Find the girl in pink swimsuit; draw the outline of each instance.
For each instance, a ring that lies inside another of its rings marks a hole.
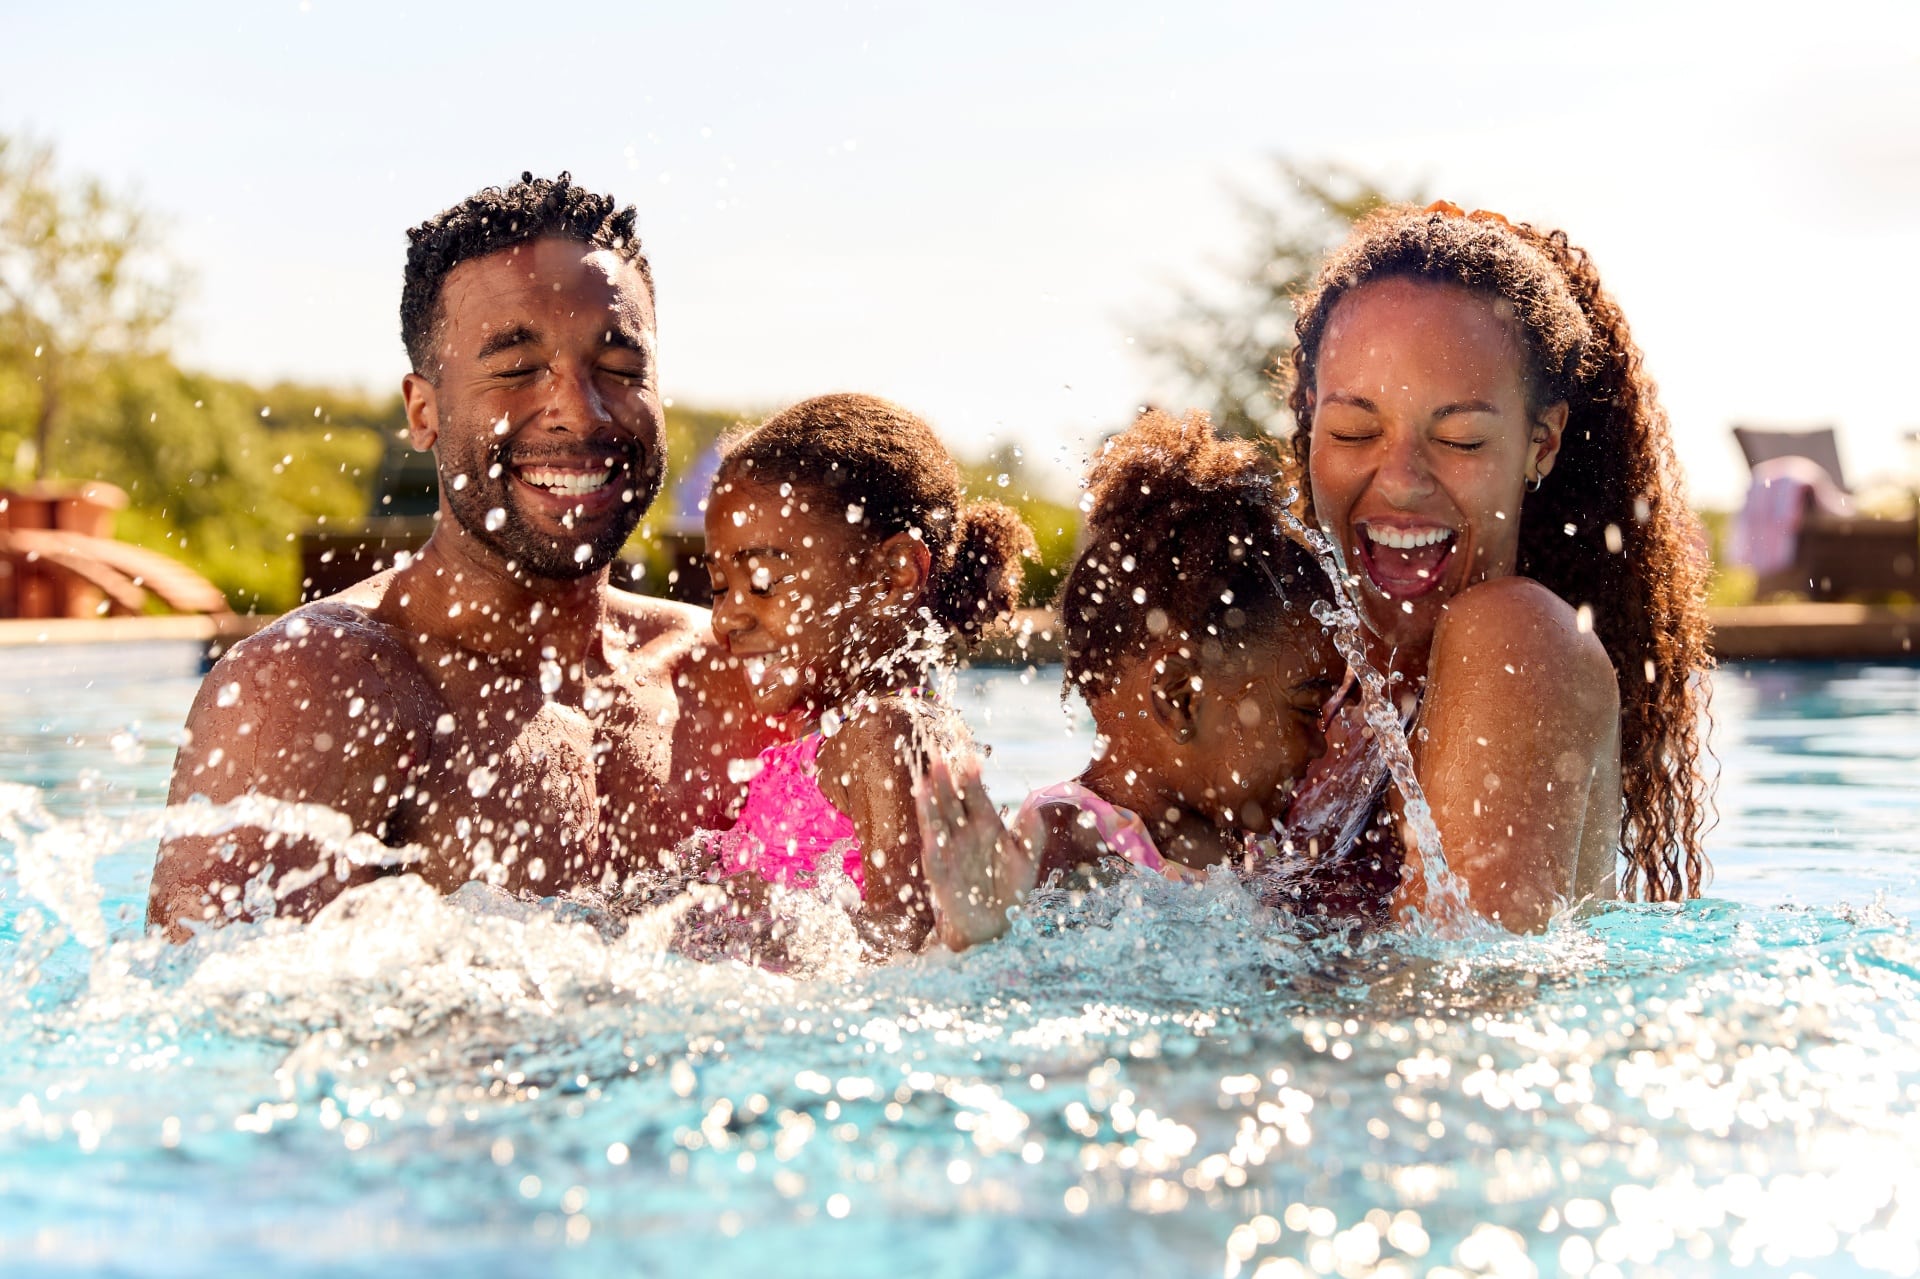
[[[1011,510],[993,502],[963,502],[958,468],[927,424],[901,407],[867,395],[832,395],[802,402],[726,443],[706,508],[707,559],[713,591],[712,626],[729,659],[745,670],[752,702],[739,712],[763,717],[789,738],[761,753],[736,825],[719,835],[716,849],[735,912],[751,914],[763,904],[769,887],[812,889],[829,868],[850,880],[856,924],[871,947],[882,953],[917,948],[933,924],[911,798],[913,779],[931,759],[971,753],[964,726],[926,691],[983,629],[1011,614],[1032,536]]]
[[[1081,554],[1066,579],[1058,603],[1065,641],[1066,686],[1085,697],[1097,726],[1096,755],[1076,778],[1031,794],[1007,831],[1001,827],[972,767],[935,768],[916,797],[941,938],[955,950],[999,935],[1007,926],[1006,910],[1038,880],[1112,857],[1166,875],[1192,879],[1246,851],[1248,837],[1269,832],[1295,782],[1326,746],[1320,718],[1343,668],[1311,607],[1331,597],[1329,583],[1308,552],[1282,532],[1287,500],[1273,456],[1250,442],[1217,438],[1203,413],[1179,419],[1150,411],[1108,445],[1089,476],[1090,511]]]

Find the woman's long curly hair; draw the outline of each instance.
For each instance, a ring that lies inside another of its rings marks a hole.
[[[1381,209],[1359,222],[1298,302],[1288,402],[1297,426],[1291,444],[1303,491],[1308,491],[1316,360],[1329,319],[1344,296],[1375,280],[1402,278],[1460,285],[1508,307],[1527,358],[1531,409],[1567,402],[1568,418],[1552,473],[1521,507],[1518,572],[1543,584],[1572,605],[1591,607],[1595,630],[1615,667],[1621,708],[1623,896],[1661,902],[1697,896],[1708,869],[1700,845],[1712,803],[1701,759],[1711,659],[1703,599],[1707,569],[1665,418],[1621,310],[1603,288],[1590,257],[1562,233],[1438,205]]]

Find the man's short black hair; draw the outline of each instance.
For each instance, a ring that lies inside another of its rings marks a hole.
[[[638,267],[651,296],[653,289],[651,271],[637,232],[637,213],[633,206],[619,207],[612,197],[596,194],[574,185],[567,171],[552,179],[536,179],[526,171],[519,182],[507,187],[488,187],[407,231],[410,240],[400,309],[401,335],[415,373],[430,377],[436,376],[435,340],[442,321],[441,292],[445,278],[458,264],[546,236],[561,236],[613,251]]]

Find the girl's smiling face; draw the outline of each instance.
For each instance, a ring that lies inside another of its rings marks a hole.
[[[1208,672],[1194,700],[1195,742],[1203,746],[1196,762],[1202,806],[1221,822],[1264,833],[1311,762],[1325,752],[1322,713],[1343,668],[1328,636],[1312,618],[1293,618],[1244,647],[1206,664]]]
[[[872,591],[865,571],[873,540],[841,512],[823,510],[816,496],[787,484],[771,485],[722,475],[708,501],[705,519],[707,562],[713,592],[712,625],[715,636],[748,672],[757,711],[773,719],[800,709],[811,716],[841,700],[848,690],[848,666],[861,635],[862,598]]]
[[[1518,557],[1520,510],[1526,483],[1551,469],[1567,413],[1566,404],[1531,406],[1523,349],[1497,301],[1456,285],[1392,277],[1361,286],[1335,305],[1316,361],[1309,480],[1317,517],[1342,554],[1369,628],[1389,648],[1425,654],[1442,611],[1454,595],[1481,580],[1514,574]]]

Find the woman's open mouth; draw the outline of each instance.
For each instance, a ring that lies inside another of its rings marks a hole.
[[[1361,525],[1356,539],[1367,577],[1379,593],[1391,599],[1406,600],[1416,598],[1436,588],[1440,583],[1457,545],[1457,533],[1444,527],[1413,528]]]

